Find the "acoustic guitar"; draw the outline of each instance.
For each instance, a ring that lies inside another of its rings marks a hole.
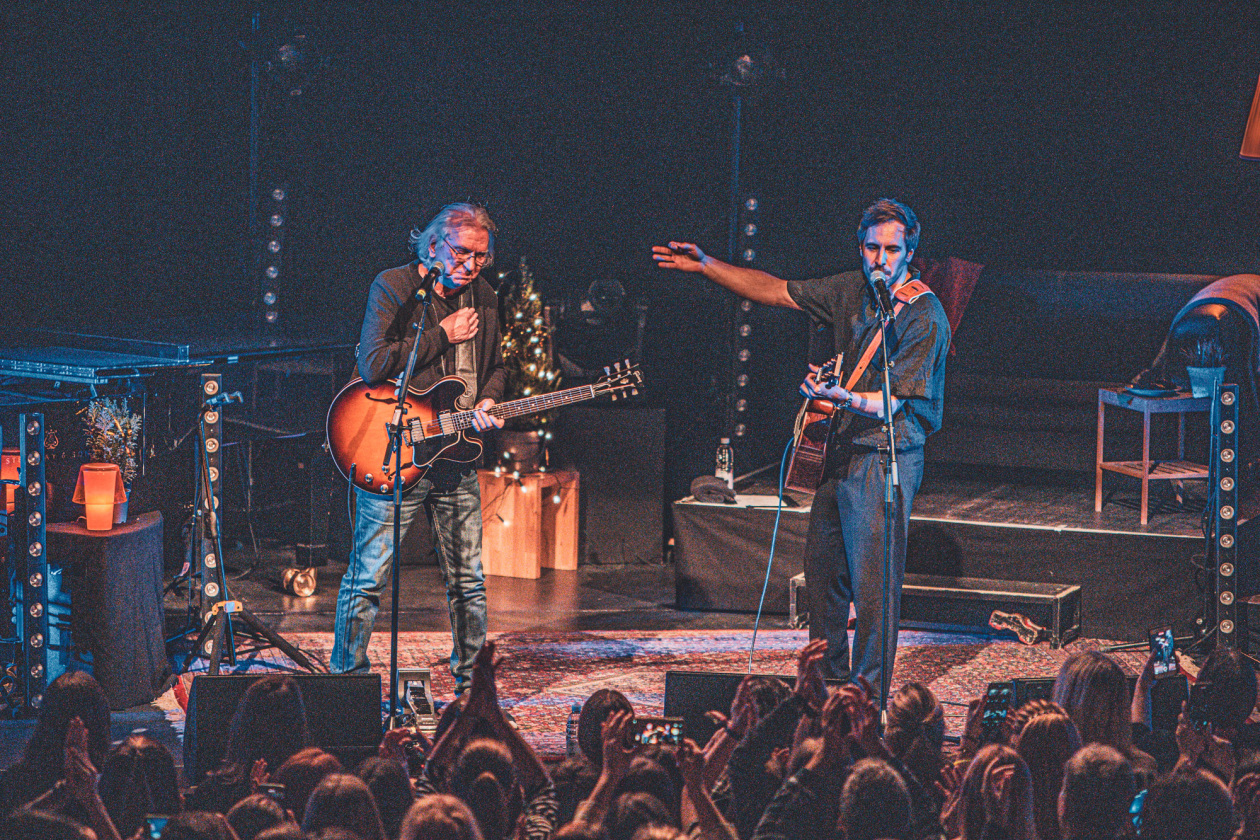
[[[813,493],[821,483],[827,447],[837,409],[834,404],[826,400],[806,399],[796,418],[794,429],[793,451],[784,486],[789,489]],[[838,369],[843,363],[843,352],[823,365],[816,377],[817,381],[827,387],[833,387],[839,379]]]
[[[456,401],[468,390],[462,378],[448,375],[421,392],[411,387],[406,398],[400,474],[395,475],[390,454],[390,425],[397,402],[397,383],[388,381],[372,386],[357,378],[345,386],[332,401],[326,420],[326,444],[336,468],[351,484],[367,492],[384,496],[393,495],[395,479],[401,483],[404,492],[414,486],[437,460],[467,464],[477,461],[485,447],[471,432],[475,410],[456,410]],[[613,398],[636,393],[643,380],[641,370],[627,361],[605,369],[605,375],[595,383],[496,404],[486,412],[501,419],[534,414],[607,395]]]

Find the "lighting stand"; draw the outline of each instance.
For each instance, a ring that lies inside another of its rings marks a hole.
[[[189,575],[201,578],[201,629],[180,670],[181,674],[187,672],[195,658],[207,657],[209,675],[217,675],[225,655],[233,668],[237,663],[236,637],[240,636],[254,643],[253,652],[273,647],[284,653],[300,668],[312,673],[327,672],[327,668],[312,659],[265,625],[238,600],[232,597],[224,572],[222,540],[219,511],[221,495],[221,442],[222,418],[219,409],[233,400],[227,395],[221,395],[221,374],[202,374],[202,408],[198,424],[197,485],[195,504],[194,548],[199,548],[200,570]],[[233,616],[238,617],[244,626],[234,626]]]
[[[7,540],[5,530],[12,529],[14,551],[9,566],[16,581],[15,592],[20,592],[20,599],[14,606],[13,621],[17,637],[0,640],[11,654],[12,676],[0,669],[0,690],[11,714],[15,716],[32,716],[38,713],[48,682],[48,656],[50,629],[48,584],[49,572],[46,525],[45,426],[43,413],[19,414],[20,462],[13,518],[7,523],[0,506],[1,540]],[[4,484],[0,482],[0,504],[4,498]]]

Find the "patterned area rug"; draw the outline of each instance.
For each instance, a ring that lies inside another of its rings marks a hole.
[[[596,631],[590,632],[493,634],[502,660],[498,670],[500,699],[526,737],[545,759],[563,756],[565,722],[572,703],[581,703],[598,688],[614,688],[627,695],[641,714],[661,714],[667,670],[748,672],[751,631]],[[902,631],[892,685],[916,680],[929,686],[945,704],[947,733],[961,731],[967,700],[982,694],[988,682],[1015,677],[1052,677],[1071,652],[1110,644],[1099,640],[1080,640],[1056,651],[1044,643],[1030,647],[995,637]],[[450,635],[441,631],[400,633],[399,667],[423,667],[432,669],[435,696],[440,702],[451,699],[454,685],[449,672]],[[751,671],[795,676],[795,652],[807,641],[806,631],[768,630],[759,632]],[[297,633],[287,637],[303,651],[327,662],[332,633]],[[292,670],[292,662],[281,656],[240,660],[239,672]],[[376,670],[387,673],[389,659],[388,634],[377,633],[368,652]],[[175,727],[182,730],[182,711],[171,692],[158,701]],[[1114,654],[1128,673],[1137,673],[1144,661],[1144,653]],[[387,679],[382,688],[388,697]]]

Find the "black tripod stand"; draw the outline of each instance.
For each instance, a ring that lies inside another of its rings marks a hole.
[[[204,623],[181,667],[180,673],[186,673],[195,658],[205,656],[208,661],[208,674],[218,675],[225,655],[232,668],[237,664],[238,638],[253,645],[247,649],[252,652],[274,647],[286,655],[300,668],[312,673],[327,672],[327,667],[312,659],[264,624],[238,600],[232,598],[224,570],[222,537],[209,461],[204,453],[216,450],[207,448],[206,411],[202,410],[197,424],[199,443],[196,459],[197,480],[194,501],[194,533],[204,533],[215,546],[213,567],[202,564],[199,572],[189,574],[201,576],[201,596],[203,600],[208,596],[213,602],[207,615],[202,616]],[[207,401],[207,405],[227,405],[228,399],[221,398],[218,404]]]

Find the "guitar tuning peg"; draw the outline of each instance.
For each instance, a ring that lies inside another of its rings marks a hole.
[[[614,391],[611,395],[611,401],[616,402],[619,397],[618,393]]]
[[[609,366],[604,366],[603,371],[606,376],[611,375],[611,371]]]
[[[639,391],[637,387],[631,389],[631,395],[635,396],[639,395]]]

